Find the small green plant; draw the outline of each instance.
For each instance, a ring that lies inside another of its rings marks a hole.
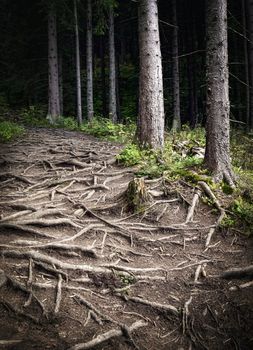
[[[69,130],[78,130],[78,125],[76,120],[72,117],[71,116],[67,117],[60,116],[57,120],[55,127],[68,129]]]
[[[82,124],[80,128],[83,132],[90,134],[97,137],[111,141],[115,141],[124,143],[132,139],[135,132],[135,125],[132,124],[128,125],[118,124],[114,124],[111,120],[103,118],[94,118],[92,121]]]
[[[127,166],[132,166],[137,164],[140,163],[143,158],[143,154],[139,147],[135,144],[128,144],[124,149],[117,157],[117,160]]]
[[[136,282],[134,276],[128,275],[121,275],[119,276],[121,281],[124,285],[130,285],[135,283]]]
[[[236,225],[236,221],[235,219],[230,216],[232,215],[225,215],[220,224],[221,227],[226,228],[230,228],[235,226]]]
[[[23,108],[20,112],[20,115],[21,121],[24,125],[31,126],[38,126],[45,127],[49,126],[49,122],[46,118],[46,113],[45,108],[44,108],[40,106],[34,106],[32,105],[27,108]]]
[[[11,140],[23,134],[24,132],[24,128],[17,124],[13,122],[5,121],[1,122],[0,123],[0,141],[2,142],[6,142]]]

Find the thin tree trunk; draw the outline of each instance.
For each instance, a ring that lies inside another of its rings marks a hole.
[[[76,54],[76,78],[77,98],[77,121],[79,126],[81,125],[82,121],[82,109],[81,90],[81,79],[80,60],[79,41],[79,30],[78,25],[77,6],[77,2],[78,1],[74,0],[74,8],[75,28],[75,34]]]
[[[110,6],[109,11],[109,115],[111,120],[115,123],[117,122],[117,107],[116,88],[116,68],[115,51],[115,47],[114,26],[114,10],[113,6]]]
[[[243,26],[244,46],[244,53],[245,69],[245,73],[246,93],[246,128],[248,128],[250,119],[250,87],[249,74],[248,47],[248,43],[247,36],[248,38],[247,27],[247,21],[246,4],[246,0],[242,0],[242,10]]]
[[[87,40],[86,51],[87,77],[87,113],[88,119],[89,121],[93,119],[94,115],[93,94],[93,45],[92,24],[92,7],[91,0],[87,0]]]
[[[49,82],[49,118],[52,123],[56,123],[57,120],[60,114],[59,87],[58,66],[57,40],[57,36],[56,17],[55,9],[50,5],[48,16],[48,62],[49,70],[48,74]]]
[[[230,147],[230,143],[229,139],[230,135],[229,114],[230,110],[229,99],[228,68],[227,26],[227,0],[210,0],[206,2],[207,48],[207,55],[206,64],[207,70],[206,74],[207,78],[207,107],[206,144],[205,163],[208,169],[213,173],[215,181],[220,181],[224,179],[231,185],[233,185],[233,174],[231,166],[229,151]]]
[[[101,80],[102,98],[102,115],[105,116],[107,115],[107,101],[106,84],[105,65],[105,58],[104,41],[104,37],[101,36],[100,41],[100,55],[101,73]]]
[[[138,15],[139,21],[139,41],[140,63],[139,94],[139,110],[137,130],[137,136],[140,146],[145,147],[150,147],[154,149],[162,148],[164,144],[164,112],[163,89],[162,68],[160,44],[158,20],[158,15],[157,0],[140,0],[139,3]]]
[[[178,36],[177,17],[177,13],[176,0],[172,0],[172,5],[173,19],[172,19],[174,27],[173,26],[172,48],[172,73],[173,95],[173,116],[172,129],[175,130],[180,130],[181,128],[180,105],[180,89],[179,70],[178,47]]]
[[[63,116],[63,69],[62,54],[60,54],[59,57],[59,91],[60,107],[60,115]]]
[[[248,53],[249,75],[249,80],[250,90],[249,88],[250,95],[249,110],[249,114],[247,122],[247,129],[248,131],[252,131],[253,127],[253,0],[247,0],[248,25],[249,39]]]

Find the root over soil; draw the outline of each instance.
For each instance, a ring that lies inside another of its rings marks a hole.
[[[206,183],[201,182],[194,188],[183,182],[169,182],[163,178],[152,180],[135,178],[133,169],[123,169],[115,166],[114,157],[120,151],[121,145],[100,141],[80,133],[60,130],[30,129],[24,139],[1,147],[0,160],[1,167],[0,234],[0,349],[70,349],[151,349],[249,349],[253,347],[253,321],[252,242],[219,227],[225,212],[222,203],[215,196]],[[211,198],[216,211],[202,202],[203,193]]]

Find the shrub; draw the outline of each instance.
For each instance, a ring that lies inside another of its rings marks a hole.
[[[90,134],[97,137],[111,141],[123,142],[123,143],[128,141],[132,139],[135,132],[135,125],[133,124],[128,125],[118,124],[114,124],[111,120],[103,118],[97,117],[92,120],[92,121],[82,124],[80,128],[83,132]]]
[[[6,142],[11,140],[23,134],[24,132],[24,128],[15,123],[7,121],[2,121],[4,122],[0,122],[0,141],[2,142]]]

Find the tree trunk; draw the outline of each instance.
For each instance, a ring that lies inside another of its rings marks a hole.
[[[173,17],[172,21],[174,26],[173,28],[172,47],[172,73],[173,95],[173,116],[172,129],[175,130],[180,130],[181,128],[180,105],[180,89],[179,70],[178,47],[178,34],[177,17],[177,13],[176,0],[172,0],[172,7]]]
[[[162,68],[160,42],[158,20],[158,15],[157,0],[140,0],[139,3],[138,15],[139,21],[139,44],[140,66],[139,89],[139,110],[137,130],[137,136],[140,146],[145,147],[150,147],[156,149],[162,148],[164,144],[164,112],[163,89]]]
[[[227,26],[227,0],[210,0],[206,2],[207,47],[206,70],[207,84],[207,94],[206,111],[207,115],[206,136],[206,144],[205,163],[207,167],[214,175],[214,180],[218,182],[224,179],[231,185],[233,185],[234,176],[232,171],[229,152],[230,146],[230,142],[229,138],[230,134],[229,115],[230,110],[229,99],[228,70]]]
[[[101,80],[102,98],[102,115],[105,116],[107,115],[107,99],[106,86],[106,82],[105,63],[105,55],[104,42],[104,38],[102,35],[100,38],[100,55],[101,73]]]
[[[90,121],[92,120],[94,116],[93,95],[93,45],[92,24],[92,7],[91,0],[88,0],[87,3],[87,47],[86,51],[87,59],[86,57],[87,71],[87,112],[88,120]]]
[[[81,125],[82,121],[82,110],[81,91],[81,80],[80,61],[79,42],[79,30],[78,25],[77,6],[77,2],[78,1],[74,0],[74,8],[75,28],[75,34],[76,54],[76,77],[77,97],[77,121],[79,126]]]
[[[244,51],[245,71],[245,77],[246,89],[245,87],[246,93],[246,126],[247,130],[250,124],[250,90],[249,71],[249,63],[248,58],[249,60],[248,51],[248,41],[247,36],[248,38],[247,27],[247,21],[246,2],[248,0],[242,0],[242,10],[243,26],[244,46]]]
[[[56,15],[55,9],[50,5],[48,16],[48,63],[49,69],[48,73],[49,83],[49,109],[48,107],[49,118],[52,123],[56,123],[57,120],[60,115],[60,111],[59,88],[58,65],[57,39]]]
[[[115,123],[117,122],[117,107],[116,88],[116,68],[115,51],[115,47],[114,26],[114,9],[112,5],[111,5],[109,9],[109,115],[111,120]]]
[[[60,115],[63,116],[63,69],[62,54],[60,54],[59,57],[59,91],[60,107]]]
[[[248,22],[249,42],[249,48],[248,52],[249,58],[248,56],[249,68],[249,76],[250,94],[249,116],[247,123],[247,127],[248,131],[252,131],[253,127],[253,0],[247,0],[247,4]]]

